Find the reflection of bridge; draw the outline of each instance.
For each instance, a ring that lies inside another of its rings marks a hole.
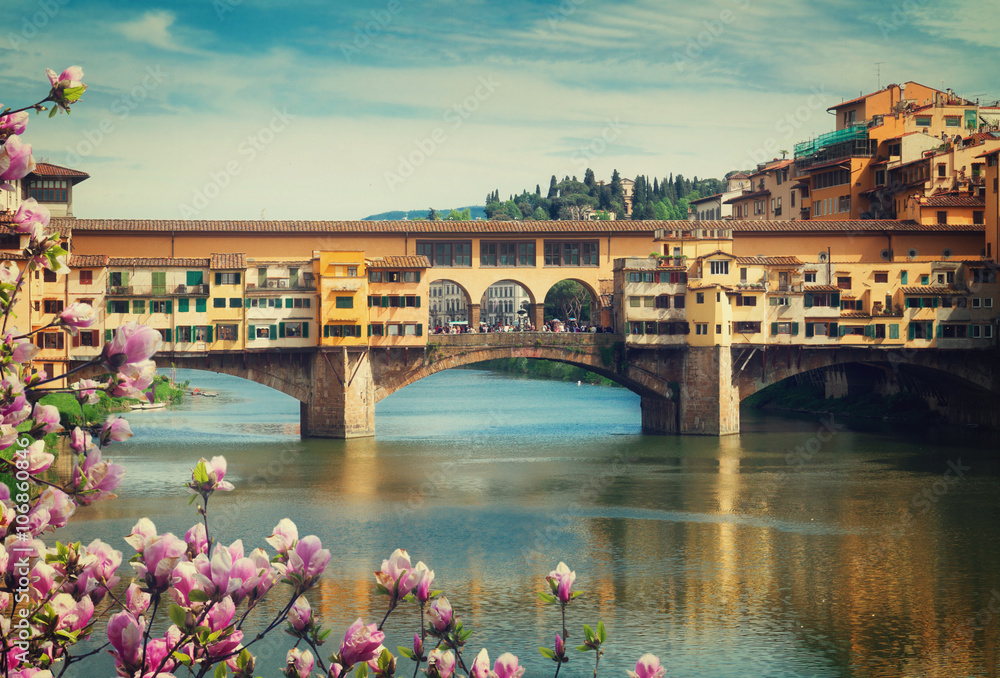
[[[619,335],[562,333],[505,333],[497,334],[434,335],[425,349],[379,348],[352,350],[342,347],[200,354],[161,353],[156,358],[158,365],[207,370],[245,378],[276,389],[300,401],[303,437],[353,437],[374,435],[374,404],[414,381],[446,369],[499,358],[545,359],[582,367],[620,383],[640,396],[644,432],[719,435],[739,432],[739,402],[762,388],[799,374],[812,373],[825,384],[830,395],[846,395],[849,389],[890,393],[902,390],[919,394],[952,421],[1000,428],[1000,361],[995,351],[962,350],[714,346],[626,347]]]

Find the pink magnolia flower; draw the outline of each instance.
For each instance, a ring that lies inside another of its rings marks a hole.
[[[420,604],[424,604],[430,599],[431,587],[433,583],[435,575],[434,571],[429,570],[421,560],[414,568],[414,572],[418,582],[415,587],[414,594]]]
[[[404,549],[396,549],[391,555],[389,559],[383,561],[380,571],[375,572],[375,577],[379,584],[385,588],[394,601],[402,598],[409,594],[419,581],[418,575],[414,571],[407,553]]]
[[[30,224],[39,223],[43,226],[48,226],[50,219],[50,211],[45,205],[39,204],[35,198],[29,198],[23,201],[13,218],[13,222],[16,224],[15,231],[21,233],[29,233],[32,229]]]
[[[91,327],[96,320],[96,313],[94,309],[90,304],[74,302],[63,310],[59,317],[61,324],[69,329],[71,335],[76,336],[79,329],[83,329]]]
[[[430,652],[428,660],[428,669],[426,672],[429,678],[450,678],[455,674],[456,660],[455,655],[450,651],[443,651],[436,649]]]
[[[76,392],[75,397],[80,403],[93,405],[99,401],[98,390],[103,390],[103,384],[94,380],[86,379],[82,379],[70,386]]]
[[[428,617],[434,629],[439,633],[444,633],[452,626],[454,619],[454,615],[452,607],[446,596],[442,596],[433,601],[428,612]]]
[[[136,553],[143,554],[146,546],[154,541],[158,538],[157,531],[154,523],[147,518],[143,517],[134,525],[130,534],[123,539],[138,552]]]
[[[62,431],[63,428],[60,422],[60,416],[58,408],[53,405],[43,405],[40,403],[36,403],[31,417],[35,420],[35,429],[40,428],[45,434]],[[44,448],[44,441],[36,441],[41,443]]]
[[[320,539],[314,535],[310,535],[298,541],[293,552],[289,552],[287,564],[276,564],[284,568],[284,576],[293,582],[299,592],[305,591],[312,587],[322,574],[331,557],[329,550],[323,549]]]
[[[85,432],[79,427],[75,427],[70,436],[70,445],[72,450],[77,453],[85,453],[95,448],[93,442],[89,433]]]
[[[313,655],[307,650],[303,651],[293,648],[287,652],[285,675],[291,678],[309,678],[314,666],[315,661]]]
[[[102,447],[106,445],[109,441],[115,441],[120,442],[126,440],[134,435],[130,428],[128,421],[120,417],[109,416],[102,428],[100,438]]]
[[[122,553],[114,549],[108,544],[99,539],[96,539],[86,546],[78,561],[79,572],[73,581],[74,577],[68,576],[64,566],[56,567],[66,578],[62,589],[73,594],[77,598],[86,595],[96,604],[102,600],[110,589],[120,581],[120,577],[115,574],[122,561]]]
[[[347,667],[366,662],[374,657],[379,656],[377,650],[385,638],[385,634],[377,629],[377,624],[364,625],[363,619],[359,617],[347,630],[340,649],[340,659],[344,666]]]
[[[187,550],[188,557],[193,560],[198,555],[203,554],[207,555],[208,551],[208,544],[206,531],[203,523],[195,523],[185,534],[184,539],[188,547]]]
[[[487,651],[484,647],[474,661],[470,669],[470,678],[496,678],[495,674],[490,670],[489,663],[489,656]]]
[[[312,626],[312,617],[311,608],[307,599],[303,596],[299,596],[289,611],[288,616],[288,620],[294,630],[300,633],[306,633]]]
[[[568,603],[573,597],[571,589],[576,577],[575,571],[571,572],[564,562],[560,562],[555,570],[549,573],[546,579],[548,581],[553,592],[561,603]]]
[[[133,582],[129,586],[126,592],[126,608],[128,612],[137,617],[143,614],[149,607],[151,600],[151,594],[143,592],[137,584]]]
[[[565,642],[561,634],[557,633],[555,637],[555,641],[554,650],[556,657],[561,659],[565,657]]]
[[[510,653],[503,653],[496,661],[494,665],[494,672],[498,678],[520,678],[525,672],[525,668],[519,667],[517,657]]]
[[[423,643],[421,637],[419,633],[415,633],[414,635],[412,647],[415,656],[419,657],[423,657]]]
[[[227,462],[224,456],[215,456],[208,462],[203,457],[192,471],[192,480],[187,486],[193,491],[204,496],[215,491],[229,491],[235,488],[230,482],[223,480],[227,470]]]
[[[665,673],[665,668],[661,667],[658,657],[647,653],[638,660],[635,667],[635,671],[626,671],[631,678],[662,678]]]
[[[27,339],[22,339],[14,340],[8,336],[7,342],[12,346],[12,359],[14,363],[21,364],[25,363],[33,359],[40,349],[33,343]]]
[[[69,105],[78,101],[87,87],[82,81],[84,75],[81,66],[71,66],[58,75],[52,69],[46,69],[46,73],[52,86],[49,97],[53,101],[61,108],[68,111]]]
[[[28,462],[27,472],[33,475],[43,472],[48,469],[55,459],[54,455],[49,453],[45,452],[45,440],[39,440],[31,444],[27,449],[27,464]],[[61,430],[61,425],[59,428],[54,430]],[[58,409],[56,415],[58,419]],[[38,409],[38,405],[36,405],[36,410]]]
[[[298,542],[298,534],[296,525],[289,519],[283,518],[273,530],[272,534],[265,540],[276,550],[278,554],[284,555]]]
[[[33,534],[37,535],[47,528],[56,529],[65,526],[76,509],[76,505],[68,495],[60,490],[50,487],[46,487],[28,515],[29,525]]]
[[[57,629],[72,632],[79,631],[88,625],[94,612],[94,603],[88,596],[76,601],[72,595],[65,593],[60,593],[53,597],[50,603],[58,618]]]
[[[8,130],[10,134],[19,135],[25,131],[29,117],[28,111],[20,111],[22,112],[5,115],[0,118],[0,130]]]
[[[74,468],[72,476],[72,485],[76,493],[76,501],[81,505],[88,505],[94,502],[115,497],[113,490],[118,487],[125,473],[125,466],[102,461],[101,451],[95,447],[86,455],[82,462],[77,464]]]
[[[132,675],[133,671],[141,661],[142,639],[145,628],[145,622],[143,618],[135,618],[128,612],[123,611],[112,616],[108,621],[107,630],[108,639],[115,651],[115,662],[117,666],[126,670],[126,675]]]
[[[160,333],[154,329],[134,322],[130,322],[118,328],[111,342],[105,344],[102,354],[103,361],[112,369],[118,371],[125,365],[137,363],[150,359],[160,348],[162,341]]]
[[[250,557],[242,557],[234,561],[230,576],[241,582],[230,594],[236,604],[250,596],[257,597],[256,592],[265,577],[273,577],[273,573],[268,563],[259,564],[254,558],[255,553],[251,552]],[[261,549],[254,550],[263,553]]]
[[[172,573],[186,550],[186,544],[171,533],[165,533],[145,545],[141,560],[131,563],[140,578],[144,580],[147,588],[151,590],[164,591],[170,586]]]
[[[10,182],[23,178],[33,171],[36,165],[32,153],[32,145],[24,144],[19,136],[12,136],[7,139],[0,150],[0,181],[4,182],[5,187],[11,186]]]

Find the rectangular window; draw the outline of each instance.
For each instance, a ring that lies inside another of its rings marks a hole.
[[[30,189],[30,197],[34,198],[39,202],[59,202],[63,203],[68,202],[68,194],[69,180],[36,180],[31,182]]]
[[[256,325],[254,333],[254,338],[263,338],[265,339],[270,338],[270,327],[266,325]]]
[[[919,127],[930,127],[932,118],[930,116],[915,116],[915,125]]]
[[[733,327],[733,332],[739,334],[756,334],[761,332],[761,322],[756,322],[742,321],[740,322],[734,322]]]
[[[44,313],[48,314],[61,313],[63,310],[63,301],[59,300],[44,300],[43,305]]]
[[[194,326],[194,341],[199,342],[206,342],[210,340],[210,326]]]
[[[599,247],[597,241],[565,242],[559,242],[545,241],[544,246],[544,265],[549,266],[597,266],[599,262]]]
[[[815,271],[811,272],[808,271],[804,273],[804,283],[815,283],[817,274]]]
[[[629,300],[630,307],[637,308],[641,306],[641,301],[642,297],[630,297]]]
[[[655,297],[649,296],[645,296],[647,297],[643,297],[643,306],[647,308],[651,308],[655,307]]]
[[[710,260],[710,274],[715,275],[724,275],[729,273],[729,261]]]
[[[218,298],[213,298],[213,308],[226,308],[226,299],[220,297]]]
[[[109,302],[109,313],[129,313],[129,302],[126,300],[113,300]]]
[[[167,301],[157,300],[151,300],[150,303],[150,313],[167,313]]]
[[[206,312],[207,308],[207,298],[198,298],[195,300],[196,312]]]
[[[229,298],[229,308],[240,308],[244,306],[243,300],[240,298]]]
[[[235,324],[221,324],[217,326],[218,336],[218,340],[223,341],[234,341],[238,340],[238,332],[239,326]]]
[[[353,297],[343,296],[337,296],[336,299],[336,308],[345,309],[354,308],[354,301]]]
[[[674,308],[679,309],[685,308],[685,295],[674,295]]]
[[[977,225],[981,225],[985,223],[984,212],[983,210],[974,210],[973,213],[973,224]]]
[[[204,284],[204,271],[186,271],[186,286],[199,286]]]
[[[81,270],[79,273],[79,281],[81,285],[88,285],[93,284],[93,271],[87,270]]]
[[[947,220],[948,212],[946,211],[937,211],[936,215],[937,223],[942,224],[946,224]]]
[[[192,327],[188,326],[178,326],[176,329],[176,341],[182,343],[186,343],[191,341],[192,333]]]
[[[663,309],[669,309],[671,297],[668,295],[660,295],[655,298],[656,300],[656,308]]]
[[[152,291],[153,294],[166,294],[166,273],[162,271],[151,271]]]
[[[628,282],[635,283],[641,283],[643,280],[643,276],[642,272],[628,272],[627,275]]]
[[[298,338],[303,337],[303,322],[284,322],[285,332],[284,336],[287,338]]]
[[[64,333],[60,332],[41,332],[42,339],[42,343],[41,347],[45,349],[60,349],[64,348]]]
[[[216,284],[229,285],[235,285],[240,284],[241,274],[236,272],[229,272],[225,273],[216,273]]]
[[[471,267],[471,241],[443,242],[417,242],[417,254],[425,256],[429,259],[433,266],[452,267]]]
[[[145,300],[132,300],[132,314],[145,314]]]
[[[888,283],[888,272],[875,272],[874,275],[874,283]]]
[[[851,277],[847,276],[837,276],[837,287],[841,289],[851,289]]]

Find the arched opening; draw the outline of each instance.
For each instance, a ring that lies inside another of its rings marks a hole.
[[[491,331],[516,329],[527,331],[535,329],[535,320],[530,314],[535,301],[527,287],[513,280],[508,279],[495,282],[485,290],[480,301],[480,324]]]
[[[470,321],[470,309],[472,301],[468,291],[460,284],[452,280],[441,279],[430,282],[428,294],[428,326],[431,332],[438,332],[454,328],[467,326]]]
[[[544,320],[553,331],[588,329],[592,327],[603,328],[610,326],[610,317],[606,318],[600,297],[590,285],[577,279],[564,279],[557,282],[549,288],[544,301]]]

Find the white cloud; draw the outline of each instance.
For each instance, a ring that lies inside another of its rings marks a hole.
[[[176,14],[166,10],[159,10],[155,11],[148,11],[139,18],[114,25],[114,29],[128,39],[135,42],[146,43],[150,45],[167,51],[180,52],[190,52],[194,51],[179,44],[170,30],[176,20]]]

